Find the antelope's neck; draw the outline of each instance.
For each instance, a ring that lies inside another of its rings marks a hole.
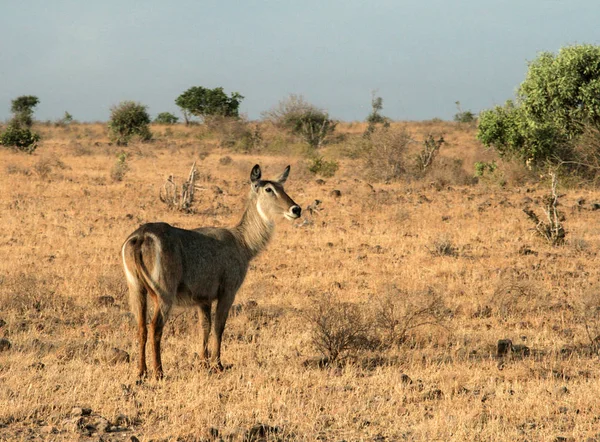
[[[232,230],[242,249],[246,251],[249,259],[252,259],[260,253],[267,245],[272,236],[274,229],[274,224],[264,218],[264,215],[260,213],[256,203],[256,199],[251,199],[248,203],[247,207],[238,225]]]

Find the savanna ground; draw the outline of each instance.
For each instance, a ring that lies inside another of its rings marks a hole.
[[[344,156],[344,143],[364,130],[364,124],[343,124],[339,130],[349,138],[324,148],[326,156],[337,159],[341,167],[332,178],[311,175],[300,147],[244,154],[225,149],[198,127],[154,127],[155,142],[124,147],[109,146],[103,125],[74,125],[67,128],[39,127],[44,140],[33,156],[0,149],[0,338],[0,440],[349,440],[397,441],[402,440],[600,440],[600,368],[595,337],[600,335],[597,250],[600,244],[598,224],[600,191],[575,187],[560,189],[568,241],[555,248],[536,235],[521,208],[528,206],[538,211],[549,186],[544,182],[520,183],[526,172],[507,168],[504,187],[494,179],[471,182],[474,162],[494,158],[474,141],[474,128],[447,123],[398,123],[418,138],[429,132],[444,133],[446,142],[428,177],[382,183],[364,177],[362,159]],[[253,262],[226,328],[223,350],[224,373],[212,374],[199,365],[197,316],[194,310],[173,312],[165,330],[163,357],[166,379],[136,384],[136,328],[127,304],[127,292],[119,255],[123,240],[142,223],[160,220],[185,228],[235,225],[243,211],[250,169],[260,162],[265,177],[277,176],[289,162],[293,167],[285,190],[304,208],[318,199],[322,210],[292,223],[282,220],[268,249]],[[356,305],[363,321],[373,320],[387,305],[400,314],[387,330],[398,329],[435,299],[436,315],[387,345],[377,345],[377,331],[371,337],[375,344],[350,350],[341,361],[327,365],[314,345],[314,326],[308,319],[320,301],[332,306]],[[192,214],[171,210],[157,197],[166,177],[172,173],[180,183],[195,160],[200,174]],[[502,361],[495,356],[499,339],[511,339],[514,347]],[[127,170],[114,170],[119,151],[127,152]],[[463,159],[462,168],[443,169],[453,157]]]

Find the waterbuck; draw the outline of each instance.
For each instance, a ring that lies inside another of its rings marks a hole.
[[[173,305],[198,306],[201,325],[201,356],[206,365],[215,370],[223,370],[220,358],[222,336],[230,308],[247,272],[250,261],[266,246],[273,233],[275,220],[284,217],[291,220],[301,217],[301,208],[285,193],[283,185],[288,177],[290,166],[274,181],[261,180],[261,170],[259,165],[255,165],[250,174],[251,188],[246,209],[238,225],[230,229],[209,227],[188,230],[177,228],[165,223],[151,223],[142,225],[124,241],[121,251],[124,269],[129,289],[130,304],[138,323],[139,355],[139,376],[143,379],[147,374],[145,351],[148,333],[146,321],[148,297],[154,302],[154,312],[150,325],[154,370],[157,378],[163,378],[160,347],[163,330],[167,316]],[[211,306],[216,303],[215,313],[211,316]]]

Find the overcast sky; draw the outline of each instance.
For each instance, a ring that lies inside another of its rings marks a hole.
[[[10,117],[10,100],[20,95],[37,95],[40,100],[35,117],[41,120],[60,118],[66,110],[80,121],[107,121],[110,107],[123,100],[135,100],[147,105],[152,116],[166,110],[181,115],[173,100],[190,86],[223,87],[226,92],[238,91],[246,97],[240,109],[253,120],[291,93],[303,95],[305,99],[329,111],[332,116],[343,120],[363,120],[370,111],[371,90],[384,98],[384,115],[400,120],[451,119],[456,112],[455,101],[460,101],[464,110],[479,111],[510,99],[527,71],[527,62],[533,60],[541,50],[555,52],[562,46],[580,43],[600,44],[600,0],[390,0],[216,1],[182,0],[177,1],[81,0],[0,0],[0,121]]]

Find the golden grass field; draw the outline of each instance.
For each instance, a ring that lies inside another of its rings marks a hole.
[[[43,140],[33,156],[0,149],[0,337],[6,339],[0,346],[0,440],[138,440],[142,441],[259,440],[388,441],[600,441],[600,363],[594,340],[600,333],[599,250],[598,189],[560,188],[567,242],[554,248],[536,236],[522,209],[527,204],[541,215],[540,202],[549,187],[543,182],[501,187],[491,182],[463,185],[440,179],[383,183],[365,181],[360,160],[339,156],[340,167],[335,176],[318,183],[300,154],[237,154],[218,147],[209,137],[193,135],[201,128],[154,129],[156,142],[126,146],[128,170],[120,182],[110,178],[120,148],[109,146],[104,126],[81,124],[65,129],[41,126]],[[161,220],[183,228],[235,225],[243,211],[252,165],[260,163],[266,178],[278,175],[288,163],[293,167],[285,190],[303,208],[319,198],[323,211],[292,222],[281,220],[269,248],[253,262],[226,328],[222,355],[227,371],[211,374],[198,363],[199,332],[194,309],[173,311],[162,339],[165,380],[136,384],[136,326],[127,306],[127,291],[119,250],[125,238],[142,223]],[[444,302],[444,322],[413,329],[405,343],[385,349],[355,352],[345,363],[320,368],[320,355],[312,343],[313,330],[304,313],[326,293],[337,302],[357,303],[368,313],[390,297],[401,305],[419,305],[435,294]],[[494,158],[475,141],[474,130],[449,123],[399,123],[418,138],[431,131],[446,134],[441,156],[461,158],[466,174],[472,174],[473,161]],[[170,210],[158,198],[159,190],[169,173],[181,182],[195,160],[200,174],[193,215]],[[500,338],[528,347],[529,352],[514,351],[500,363],[495,354]],[[339,127],[349,135],[362,133],[364,126],[357,122]],[[129,353],[130,362],[114,353],[114,347]],[[337,146],[326,147],[326,155],[337,155]]]

